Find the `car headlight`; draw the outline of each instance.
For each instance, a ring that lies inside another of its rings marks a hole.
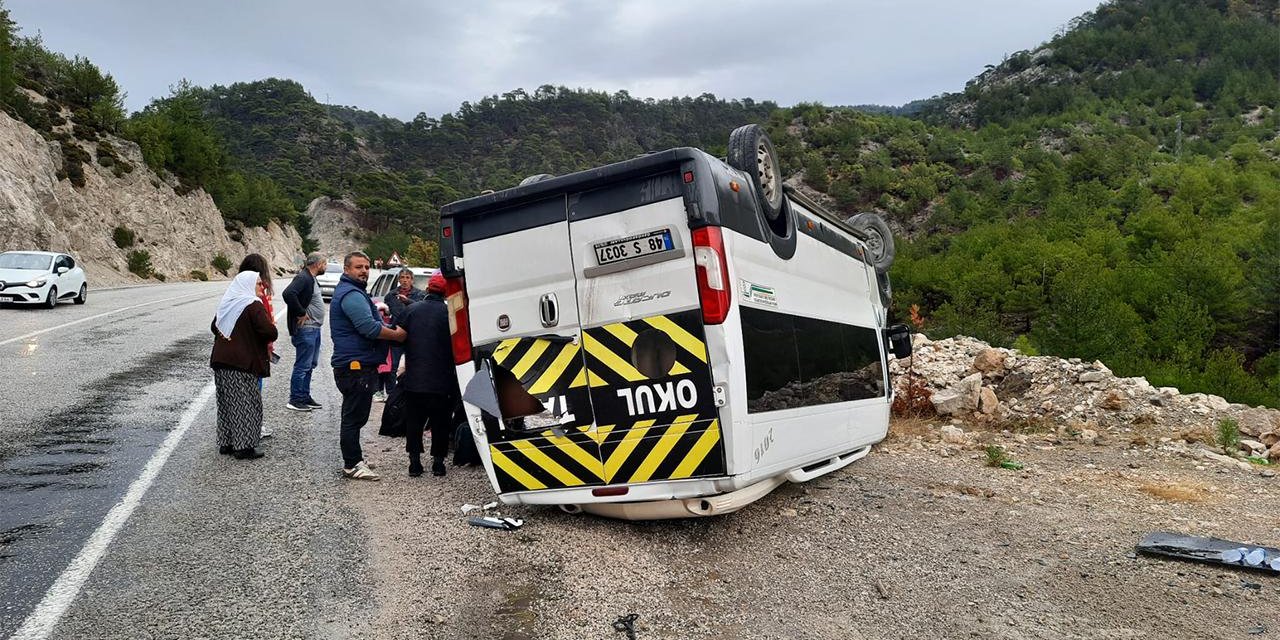
[[[32,280],[25,283],[26,286],[32,288],[40,288],[46,284],[46,280],[42,279],[35,279],[37,280]]]

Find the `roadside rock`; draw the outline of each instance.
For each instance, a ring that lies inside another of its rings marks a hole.
[[[964,410],[964,400],[959,392],[949,391],[943,391],[935,392],[930,398],[936,412],[941,416],[947,416],[957,414]]]
[[[995,413],[999,405],[999,401],[993,389],[985,386],[980,389],[979,397],[978,408],[981,413],[990,415]]]
[[[1280,431],[1280,413],[1273,410],[1255,408],[1243,410],[1237,418],[1241,434],[1257,437],[1268,432]]]
[[[982,385],[982,375],[978,372],[962,379],[956,389],[962,398],[964,409],[974,410],[979,407],[979,402]]]
[[[992,348],[981,350],[975,357],[972,365],[974,370],[984,373],[990,373],[1002,371],[1005,367],[1006,354],[1000,350]]]
[[[1087,371],[1079,375],[1078,380],[1081,383],[1102,382],[1107,375],[1101,371]]]
[[[941,429],[941,435],[943,442],[951,444],[965,444],[967,441],[967,436],[963,429],[952,425],[944,425]]]

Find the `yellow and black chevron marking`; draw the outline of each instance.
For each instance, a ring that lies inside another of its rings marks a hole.
[[[532,338],[509,339],[478,350],[481,356],[492,355],[494,362],[510,370],[530,394],[543,400],[564,395],[576,420],[563,426],[563,436],[549,431],[527,436],[504,432],[505,439],[491,438],[490,451],[501,491],[506,492],[623,483],[638,483],[719,475],[725,471],[722,435],[711,391],[711,378],[700,312],[696,310],[585,329],[580,343]],[[664,376],[649,379],[633,364],[632,347],[641,333],[655,330],[666,334],[676,346],[675,360]],[[679,404],[670,400],[677,384],[683,385]],[[631,393],[643,393],[649,402],[623,399]]]
[[[501,490],[507,492],[608,484],[635,483],[683,479],[721,474],[724,470],[722,434],[717,419],[699,420],[696,413],[680,417],[669,425],[658,426],[651,420],[640,421],[629,428],[619,429],[613,426],[573,429],[560,436],[545,432],[534,438],[491,443],[490,450]]]
[[[567,340],[563,341],[535,338],[515,338],[502,341],[493,347],[492,356],[495,362],[511,371],[531,395],[540,396],[562,393],[565,389],[585,386],[587,380],[579,345]],[[486,350],[481,349],[482,354],[487,355]]]

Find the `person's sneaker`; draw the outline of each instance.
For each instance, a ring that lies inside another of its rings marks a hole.
[[[264,439],[270,437],[274,434],[273,430],[265,425],[261,426],[260,438]]]
[[[246,449],[236,450],[233,453],[234,458],[243,460],[250,459],[256,459],[264,457],[264,453],[251,447]]]
[[[318,410],[323,408],[322,405],[313,400],[309,400],[302,404],[307,407],[313,410]]]
[[[293,411],[304,412],[310,411],[314,408],[319,408],[319,406],[312,407],[311,405],[304,403],[296,403],[290,402],[286,404],[286,408]]]
[[[360,461],[352,468],[343,470],[344,476],[350,479],[376,481],[380,480],[380,476],[373,472],[364,461]]]
[[[409,477],[419,477],[424,473],[424,468],[420,460],[415,458],[411,460],[408,471]]]
[[[434,457],[432,465],[432,476],[446,476],[446,467],[442,457]]]
[[[234,451],[230,445],[223,445],[219,447],[219,455],[232,455]]]
[[[373,402],[385,402],[387,397],[386,393],[383,391],[377,391],[373,397]]]

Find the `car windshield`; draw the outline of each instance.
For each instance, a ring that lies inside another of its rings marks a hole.
[[[342,273],[343,269],[341,264],[333,263],[328,263],[326,267],[325,274],[338,274]]]
[[[52,256],[31,253],[13,252],[7,252],[0,255],[0,268],[26,270],[50,270],[53,258]]]

